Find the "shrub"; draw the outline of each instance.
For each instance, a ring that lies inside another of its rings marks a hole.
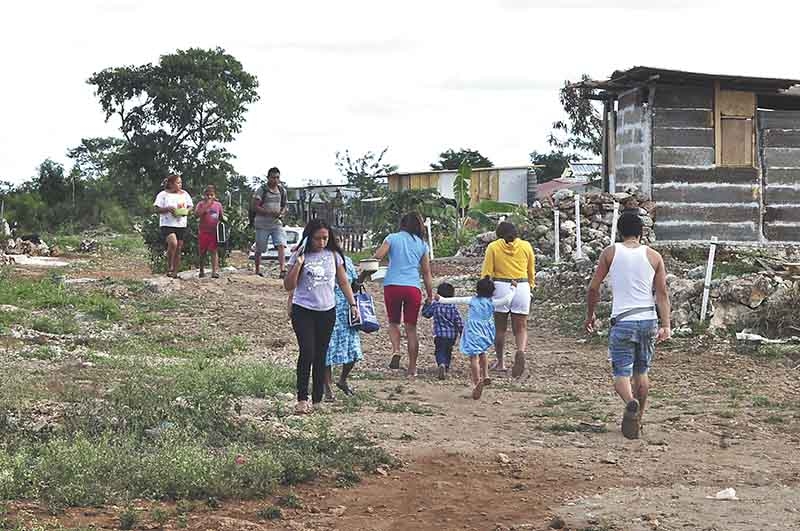
[[[224,266],[230,249],[239,249],[244,250],[253,241],[252,229],[248,228],[246,218],[241,217],[236,209],[225,209],[224,220],[228,227],[229,233],[228,244],[219,247],[220,267]],[[142,228],[142,237],[149,254],[151,269],[155,272],[166,272],[166,248],[161,236],[158,215],[153,214],[144,221]],[[188,219],[188,224],[182,252],[182,268],[186,269],[200,265],[200,260],[197,240],[198,226],[198,218],[191,214]]]

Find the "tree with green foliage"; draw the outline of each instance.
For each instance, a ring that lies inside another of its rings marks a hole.
[[[453,234],[453,221],[456,216],[454,207],[436,191],[432,189],[419,189],[415,190],[405,190],[398,192],[388,192],[379,205],[376,214],[370,218],[373,235],[373,242],[379,244],[389,233],[397,231],[401,217],[408,212],[418,212],[423,218],[430,217],[434,220],[433,231],[435,237]]]
[[[182,174],[186,188],[198,187],[207,183],[222,184],[233,171],[230,161],[232,156],[223,145],[232,141],[241,130],[248,106],[259,99],[257,78],[246,72],[239,61],[221,48],[210,50],[193,48],[162,56],[156,65],[112,67],[93,74],[88,81],[95,89],[108,122],[113,116],[119,119],[120,129],[126,142],[126,156],[138,185],[157,186],[168,173],[175,172]]]
[[[363,199],[381,196],[385,189],[385,178],[397,170],[397,166],[384,162],[384,158],[388,150],[388,146],[378,153],[369,150],[363,155],[357,158],[353,158],[348,150],[336,153],[336,168],[345,179],[348,185],[359,189],[358,198]]]
[[[547,182],[560,177],[569,164],[569,162],[579,160],[576,154],[568,154],[560,150],[545,153],[541,153],[534,151],[530,153],[530,162],[535,166],[534,170],[539,184]]]
[[[567,116],[567,120],[560,120],[553,123],[554,132],[548,137],[548,143],[559,150],[571,150],[599,155],[602,151],[602,117],[589,98],[590,93],[589,89],[575,87],[568,79],[560,91],[560,102]],[[584,73],[581,80],[586,81],[591,78]]]
[[[435,162],[430,165],[431,169],[436,170],[458,170],[464,161],[472,168],[484,168],[493,167],[494,165],[491,161],[476,150],[462,148],[458,150],[449,149],[439,154],[439,161]]]

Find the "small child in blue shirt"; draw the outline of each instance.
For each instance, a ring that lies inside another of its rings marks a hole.
[[[477,400],[481,397],[484,386],[490,383],[488,376],[488,364],[486,352],[494,343],[496,332],[494,320],[494,313],[500,308],[507,306],[515,296],[517,281],[511,281],[509,290],[505,296],[499,295],[495,296],[494,282],[487,276],[478,281],[476,288],[476,295],[472,297],[448,297],[436,296],[437,306],[464,304],[469,306],[466,324],[460,342],[460,351],[470,358],[470,367],[473,386],[472,397]]]
[[[438,379],[444,380],[450,367],[452,356],[452,351],[456,340],[463,329],[463,322],[458,310],[454,305],[432,303],[428,302],[423,306],[422,315],[427,318],[433,318],[434,334],[435,356],[438,369]],[[448,298],[453,297],[455,293],[454,285],[444,282],[437,287],[437,296]]]

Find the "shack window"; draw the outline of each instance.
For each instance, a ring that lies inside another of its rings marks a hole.
[[[715,86],[715,161],[718,166],[743,166],[752,167],[754,163],[754,118],[756,106],[755,94],[750,92],[720,90],[718,82]]]

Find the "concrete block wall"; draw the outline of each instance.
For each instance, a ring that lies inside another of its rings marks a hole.
[[[618,100],[618,106],[616,122],[616,132],[614,173],[610,176],[610,182],[613,183],[612,191],[623,191],[632,185],[642,190],[645,173],[650,171],[650,138],[648,126],[649,120],[649,113],[638,89],[621,95]]]
[[[657,204],[655,232],[659,241],[709,240],[715,236],[721,241],[743,242],[760,240],[760,176],[757,168],[715,167],[714,128],[714,87],[710,84],[705,87],[656,87],[652,101],[652,198]]]
[[[759,133],[759,149],[764,170],[764,235],[769,241],[786,242],[800,242],[800,111],[758,111]]]

